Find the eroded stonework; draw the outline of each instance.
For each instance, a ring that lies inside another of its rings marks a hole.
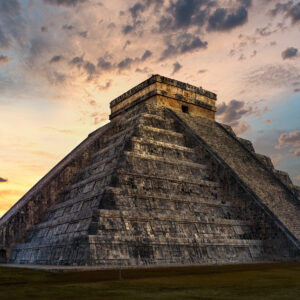
[[[173,110],[160,104],[143,100],[122,110],[110,123],[94,132],[51,171],[10,210],[0,221],[0,250],[4,250],[9,261],[15,263],[61,265],[114,265],[215,263],[296,260],[300,260],[300,211],[299,188],[293,186],[287,174],[275,170],[269,158],[255,153],[251,142],[236,137],[231,128],[200,116]],[[126,95],[132,98],[134,91]],[[189,99],[181,104],[186,105]]]

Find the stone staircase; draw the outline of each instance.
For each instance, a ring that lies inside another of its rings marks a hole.
[[[231,169],[244,186],[254,197],[270,216],[276,220],[276,224],[281,228],[299,250],[300,248],[300,217],[300,202],[294,193],[286,183],[287,180],[283,181],[278,178],[277,173],[270,165],[270,162],[266,163],[248,148],[244,147],[240,140],[235,137],[234,133],[222,125],[200,117],[193,117],[183,113],[177,112],[176,113],[169,111],[187,125],[199,139],[202,143],[209,147],[210,151]]]

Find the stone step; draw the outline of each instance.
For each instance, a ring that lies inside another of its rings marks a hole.
[[[151,145],[166,148],[174,149],[185,152],[193,153],[196,151],[192,148],[183,146],[168,142],[157,141],[152,139],[144,139],[140,137],[132,137],[132,141],[136,142],[137,143]]]
[[[198,217],[195,216],[191,217],[188,213],[188,215],[183,212],[176,211],[169,214],[153,212],[149,211],[124,211],[116,210],[98,209],[98,219],[102,218],[104,219],[108,218],[113,219],[120,219],[124,222],[126,220],[138,221],[143,222],[156,221],[163,222],[161,221],[174,222],[178,222],[184,224],[194,223],[205,224],[217,225],[228,226],[248,226],[253,225],[252,221],[244,220],[223,219],[217,218],[212,218],[207,216],[203,217],[204,216]]]
[[[139,124],[158,128],[163,129],[170,130],[174,130],[175,128],[175,122],[173,119],[161,117],[162,116],[151,114],[145,113],[143,114]]]
[[[144,139],[137,137],[133,137],[131,140],[131,152],[148,155],[153,155],[163,157],[167,159],[176,160],[184,160],[199,163],[199,159],[197,153],[195,149],[191,148],[170,143],[161,142],[149,139]]]
[[[96,235],[89,235],[89,239],[90,243],[100,244],[104,244],[108,242],[115,244],[133,242],[142,245],[187,245],[210,246],[235,246],[240,247],[259,246],[263,246],[263,240],[243,239],[229,239],[215,238],[217,239],[196,237],[192,238],[176,237],[158,237],[136,236],[121,234],[112,239],[108,236],[98,234]]]
[[[124,144],[124,138],[120,138],[122,139],[119,139],[113,143],[110,143],[105,147],[94,153],[91,157],[91,161],[96,162],[94,161],[98,161],[101,159],[109,157],[113,157],[118,154],[120,153],[116,150],[119,150]]]
[[[91,164],[87,167],[81,170],[78,176],[78,181],[80,180],[84,180],[89,179],[90,176],[94,176],[103,172],[106,172],[116,167],[116,166],[118,162],[118,157],[114,157],[116,156],[112,157],[109,157],[105,158],[102,160]]]
[[[144,139],[149,139],[157,141],[165,142],[174,144],[182,146],[185,146],[185,138],[183,134],[176,132],[173,130],[169,130],[157,128],[156,127],[139,125],[137,129],[136,135]]]
[[[204,171],[208,170],[206,165],[191,161],[187,160],[182,160],[171,158],[166,158],[161,156],[150,154],[134,152],[126,151],[123,153],[127,156],[141,159],[142,160],[157,161],[162,162],[169,165],[174,165],[178,166],[182,165],[193,168],[197,169],[201,169]]]
[[[106,178],[112,175],[114,171],[115,170],[109,169],[111,170],[106,170],[98,173],[94,175],[92,175],[85,179],[79,181],[69,187],[68,187],[67,191],[71,192],[73,190],[79,188],[84,187],[84,189],[83,193],[89,192],[92,188],[92,184],[94,186],[96,183],[97,182],[101,181]]]
[[[117,241],[121,237],[129,237],[129,239],[136,236],[138,240],[142,238],[145,239],[153,239],[162,240],[166,238],[177,239],[182,239],[197,242],[203,241],[226,240],[257,240],[253,238],[251,238],[251,233],[249,233],[245,239],[242,235],[235,234],[235,233],[231,234],[217,233],[193,233],[191,234],[178,231],[170,232],[164,232],[160,231],[160,232],[155,231],[155,232],[149,230],[149,232],[140,230],[133,231],[124,229],[114,229],[106,228],[102,230],[98,230],[97,234],[105,240],[108,241]]]
[[[207,170],[206,166],[199,164],[181,160],[171,160],[166,158],[153,155],[141,154],[133,152],[126,152],[124,166],[121,166],[122,169],[130,170],[135,173],[152,175],[161,177],[168,176],[172,175],[173,177],[182,176],[183,173],[185,177],[193,178],[200,178],[205,180],[209,180],[208,170]]]
[[[144,187],[147,189],[152,189],[161,188],[162,192],[164,187],[168,189],[167,183],[177,184],[180,189],[183,185],[187,186],[203,186],[213,188],[220,188],[220,184],[216,182],[208,180],[204,180],[200,178],[191,178],[188,176],[183,175],[181,176],[161,176],[146,174],[136,173],[127,171],[127,170],[120,169],[115,172],[118,174],[117,179],[119,184],[126,184],[131,183],[133,184],[136,180],[136,186]],[[163,182],[165,182],[165,187],[163,183]]]
[[[227,201],[216,199],[216,197],[205,195],[197,196],[197,197],[190,195],[183,195],[179,196],[178,194],[170,193],[158,193],[154,191],[150,193],[146,193],[138,192],[131,190],[127,190],[116,187],[107,187],[107,192],[110,192],[117,196],[117,197],[141,199],[155,199],[165,201],[176,202],[180,202],[194,204],[201,204],[214,207],[235,207],[234,205]]]
[[[236,137],[224,130],[224,128],[217,123],[199,117],[195,117],[188,115],[176,112],[177,120],[181,122],[183,126],[189,126],[195,133],[195,138],[199,137],[207,144],[209,148],[217,154],[219,159],[225,163],[232,171],[234,176],[238,179],[245,188],[252,192],[258,202],[271,217],[276,224],[281,227],[287,238],[300,250],[300,231],[293,232],[293,226],[297,225],[300,226],[300,218],[296,217],[300,214],[300,210],[299,201],[295,199],[288,186],[283,184],[274,174],[273,171],[267,168],[265,162],[263,165],[260,161],[253,153],[242,146]],[[290,233],[296,238],[291,238]]]
[[[66,226],[64,230],[70,233],[70,230],[68,231],[68,227],[81,226],[87,226],[90,224],[92,216],[93,216],[93,209],[85,209],[87,210],[82,210],[78,212],[72,213],[67,213],[55,219],[48,220],[32,226],[31,231],[35,231],[47,228],[49,229],[52,228],[57,228],[62,225]],[[85,228],[86,231],[88,229],[86,228]]]

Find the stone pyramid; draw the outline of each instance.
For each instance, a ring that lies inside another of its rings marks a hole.
[[[300,188],[293,185],[286,173],[275,170],[269,158],[255,153],[251,142],[237,137],[230,127],[214,122],[216,95],[212,93],[188,84],[157,75],[153,76],[111,102],[111,122],[95,131],[59,163],[10,209],[0,220],[0,260],[20,264],[71,265],[130,265],[153,264],[188,264],[300,260]]]

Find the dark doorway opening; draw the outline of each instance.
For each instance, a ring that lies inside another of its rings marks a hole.
[[[0,263],[6,263],[7,261],[6,250],[2,249],[0,249]]]
[[[182,112],[184,113],[188,113],[188,106],[184,105],[182,105]]]

